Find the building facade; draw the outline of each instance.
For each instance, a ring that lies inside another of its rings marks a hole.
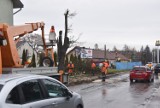
[[[33,58],[32,57],[34,51],[36,64],[38,63],[38,58],[37,53],[29,43],[25,41],[19,41],[19,43],[18,41],[16,45],[18,53],[21,60],[22,60],[23,49],[24,50],[26,50],[27,54],[27,58],[29,59]]]
[[[18,9],[19,7],[19,9],[23,8],[23,5],[20,0],[0,0],[0,9],[1,7],[0,11],[1,15],[0,16],[0,23],[6,23],[10,25],[13,25],[13,19],[14,21],[13,17],[14,13],[13,14],[14,10],[14,9]]]
[[[97,49],[93,49],[81,47],[75,46],[77,47],[75,47],[67,53],[68,60],[70,61],[70,59],[71,55],[76,56],[78,57],[80,54],[82,60],[83,59],[89,59],[96,62],[101,62],[107,59],[108,60],[112,63],[118,60],[119,59],[121,61],[129,61],[129,59],[122,54],[121,53],[113,52],[106,51],[106,54],[104,50]],[[85,52],[82,51],[86,50],[85,51]],[[83,56],[84,55],[86,56]]]

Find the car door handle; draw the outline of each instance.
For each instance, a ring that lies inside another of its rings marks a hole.
[[[58,103],[54,102],[53,101],[52,105],[56,105]]]
[[[58,106],[57,102],[53,102],[52,105],[52,106],[57,107]]]

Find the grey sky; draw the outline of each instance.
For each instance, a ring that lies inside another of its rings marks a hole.
[[[45,33],[48,34],[49,29],[51,25],[55,26],[56,31],[57,35],[59,30],[64,30],[64,13],[67,8],[72,12],[76,12],[78,14],[70,20],[69,18],[69,23],[72,24],[72,28],[73,30],[71,35],[77,36],[82,33],[82,34],[79,40],[81,42],[87,42],[83,46],[87,45],[87,47],[93,48],[95,43],[98,43],[99,48],[103,48],[105,43],[110,50],[115,46],[120,49],[126,44],[131,47],[134,47],[139,50],[142,45],[144,46],[148,45],[152,48],[154,48],[155,41],[159,39],[160,31],[160,0],[21,0],[25,6],[22,11],[15,15],[14,20],[15,25],[18,24],[22,24],[26,22],[31,22],[44,21],[46,25],[45,29],[46,29]]]

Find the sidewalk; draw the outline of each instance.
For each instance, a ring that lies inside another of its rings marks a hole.
[[[154,90],[153,94],[149,97],[149,101],[146,102],[145,108],[160,108],[160,84],[157,89]]]

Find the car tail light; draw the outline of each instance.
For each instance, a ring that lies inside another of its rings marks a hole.
[[[143,72],[144,75],[147,76],[147,72]]]
[[[130,71],[130,74],[134,74],[134,71]]]

